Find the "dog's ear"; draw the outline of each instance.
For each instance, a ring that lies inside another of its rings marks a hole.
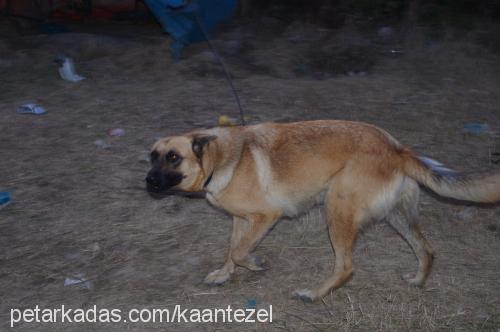
[[[210,135],[206,135],[202,136],[195,136],[193,139],[192,144],[192,148],[193,152],[200,161],[202,159],[204,147],[211,141],[215,140],[218,136]]]

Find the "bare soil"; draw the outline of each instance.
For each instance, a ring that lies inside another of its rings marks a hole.
[[[8,329],[10,308],[59,308],[62,304],[74,308],[168,308],[177,303],[188,308],[233,307],[244,308],[255,302],[258,309],[273,304],[273,324],[61,324],[55,325],[26,323],[17,325],[22,330],[151,330],[155,329],[204,330],[262,330],[319,331],[490,330],[500,330],[500,208],[496,206],[465,206],[422,194],[420,225],[436,253],[433,271],[423,289],[411,288],[399,275],[416,271],[416,258],[405,242],[384,222],[369,226],[358,239],[355,254],[355,275],[349,283],[317,303],[303,303],[291,298],[292,290],[318,284],[332,272],[334,260],[321,208],[315,208],[300,217],[282,220],[255,251],[269,262],[270,270],[257,273],[239,268],[231,281],[217,288],[202,284],[204,276],[224,263],[231,227],[230,217],[200,199],[172,196],[156,201],[145,192],[143,180],[148,168],[148,149],[157,138],[217,124],[220,114],[237,119],[238,110],[219,65],[204,43],[187,48],[183,61],[173,61],[168,52],[168,39],[157,27],[137,31],[132,27],[81,28],[75,32],[55,35],[19,34],[3,21],[0,42],[0,191],[11,191],[13,202],[0,211],[0,328]],[[500,56],[482,46],[474,32],[448,33],[436,41],[423,41],[413,50],[395,41],[379,40],[375,33],[346,29],[328,30],[305,24],[282,26],[270,18],[260,22],[227,29],[213,40],[229,67],[250,123],[320,119],[344,119],[369,122],[381,126],[405,144],[460,171],[499,169],[493,154],[500,143],[492,134],[472,135],[462,131],[465,123],[487,123],[492,130],[500,128]],[[61,53],[74,58],[78,73],[88,78],[78,84],[62,81],[52,60]],[[49,112],[39,116],[16,114],[16,107],[27,102],[37,102]],[[91,283],[90,289],[82,285],[64,286],[65,279],[81,275]],[[124,128],[125,136],[108,138],[107,129]],[[95,145],[99,138],[110,144],[106,149]]]

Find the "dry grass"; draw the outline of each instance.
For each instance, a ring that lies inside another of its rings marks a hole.
[[[416,261],[409,247],[385,224],[373,224],[360,236],[355,253],[356,274],[349,284],[317,303],[305,304],[289,298],[294,289],[318,283],[331,272],[334,260],[320,209],[316,208],[298,218],[281,221],[256,251],[268,259],[271,269],[260,274],[239,269],[231,283],[214,289],[201,284],[205,275],[223,262],[231,228],[228,216],[210,207],[205,201],[178,197],[153,200],[142,190],[148,149],[157,137],[215,124],[220,114],[237,115],[233,99],[219,69],[201,45],[189,49],[186,61],[172,62],[164,39],[138,36],[130,38],[84,34],[67,35],[11,37],[0,40],[0,136],[2,151],[0,162],[0,190],[12,191],[13,203],[0,211],[0,257],[1,327],[9,325],[8,308],[55,307],[65,304],[74,308],[95,305],[108,308],[161,307],[178,304],[193,308],[226,306],[245,307],[248,299],[256,299],[258,308],[272,304],[276,313],[274,324],[263,326],[243,325],[236,328],[250,330],[265,329],[302,331],[351,330],[494,330],[500,328],[500,228],[498,207],[479,208],[451,205],[423,195],[421,226],[437,253],[433,273],[424,289],[413,289],[400,279],[400,274],[416,270]],[[500,127],[500,59],[467,41],[443,42],[434,48],[409,51],[401,58],[390,58],[378,52],[382,46],[370,43],[378,57],[368,76],[316,75],[321,66],[298,78],[294,66],[312,45],[288,41],[284,37],[309,35],[298,27],[297,31],[269,29],[262,38],[243,29],[239,35],[244,41],[241,52],[227,58],[251,122],[336,118],[370,122],[385,128],[405,144],[460,170],[492,168],[489,158],[493,141],[488,137],[464,135],[460,129],[465,122],[487,122],[493,127]],[[89,78],[77,85],[61,81],[50,61],[59,52],[75,57],[78,71]],[[66,325],[58,328],[131,330],[162,329],[164,325],[121,325],[109,326]],[[34,100],[49,111],[41,117],[15,114],[16,106]],[[94,288],[63,287],[65,278],[82,274],[91,280]],[[124,127],[125,137],[106,138],[107,128]],[[96,139],[107,139],[112,147],[103,150],[94,145]],[[234,329],[235,325],[211,325],[195,329]],[[25,330],[53,327],[22,324]],[[190,331],[194,326],[183,324],[175,327]],[[337,40],[333,30],[329,39],[330,44]],[[235,35],[221,35],[221,42]]]

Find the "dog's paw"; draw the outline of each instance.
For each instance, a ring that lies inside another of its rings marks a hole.
[[[401,274],[401,278],[406,281],[409,285],[420,288],[423,286],[424,282],[422,279],[415,276],[415,278],[412,273]]]
[[[314,295],[313,291],[307,289],[303,289],[301,290],[297,290],[293,292],[292,297],[295,299],[299,299],[305,302],[312,302],[316,300],[316,296]]]
[[[225,269],[218,269],[208,274],[204,280],[204,283],[210,285],[221,285],[227,281],[230,277],[230,273]]]
[[[262,257],[253,255],[247,255],[247,256],[243,258],[233,257],[233,262],[238,265],[242,267],[246,268],[252,271],[264,271],[268,269],[264,259]]]
[[[269,268],[264,258],[260,256],[259,256],[252,255],[248,258],[246,267],[252,271],[264,271],[269,269]]]

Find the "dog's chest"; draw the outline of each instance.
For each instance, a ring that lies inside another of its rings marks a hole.
[[[206,194],[206,198],[210,204],[218,208],[224,208],[221,205],[214,196],[214,195],[208,192]]]

